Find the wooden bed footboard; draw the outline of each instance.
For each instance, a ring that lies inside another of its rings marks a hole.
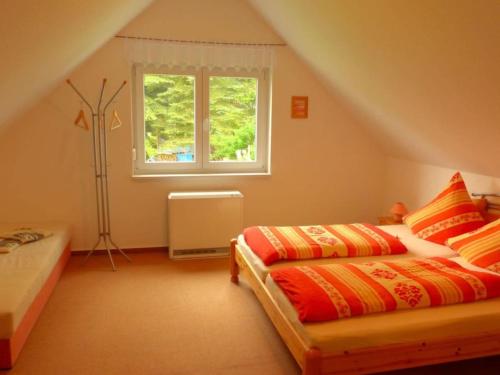
[[[344,351],[331,353],[322,351],[314,347],[310,347],[298,333],[279,307],[277,303],[265,285],[241,251],[235,240],[231,240],[231,246],[230,267],[231,281],[237,284],[239,280],[239,273],[243,274],[278,332],[302,370],[303,375],[363,374],[421,366],[495,355],[500,355],[500,332],[490,332],[464,337],[455,337],[437,340],[431,340]]]
[[[238,246],[236,240],[231,241],[230,269],[232,282],[238,283],[240,271],[244,275],[270,319],[295,359],[303,371],[303,375],[320,375],[321,354],[319,350],[309,347],[295,330],[289,321],[278,306],[263,282],[244,256]]]

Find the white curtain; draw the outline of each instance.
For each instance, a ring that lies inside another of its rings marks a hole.
[[[126,53],[130,63],[137,64],[158,66],[166,66],[172,68],[201,68],[243,71],[251,72],[273,67],[274,54],[272,46],[238,45],[210,44],[182,42],[173,42],[137,39],[124,39]]]

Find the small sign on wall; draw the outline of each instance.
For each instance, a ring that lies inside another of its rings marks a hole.
[[[308,96],[292,96],[291,103],[291,117],[297,119],[307,119],[308,117]]]

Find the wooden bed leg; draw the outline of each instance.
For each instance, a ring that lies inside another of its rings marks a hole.
[[[239,282],[239,267],[236,261],[236,245],[237,241],[236,239],[232,239],[230,245],[230,264],[231,282],[238,284]]]
[[[321,375],[321,350],[314,348],[312,348],[304,353],[304,365],[302,375]]]

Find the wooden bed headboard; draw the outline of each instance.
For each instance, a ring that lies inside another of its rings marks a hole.
[[[484,217],[489,222],[496,220],[500,218],[500,194],[475,193],[472,193],[473,199],[474,202]]]

